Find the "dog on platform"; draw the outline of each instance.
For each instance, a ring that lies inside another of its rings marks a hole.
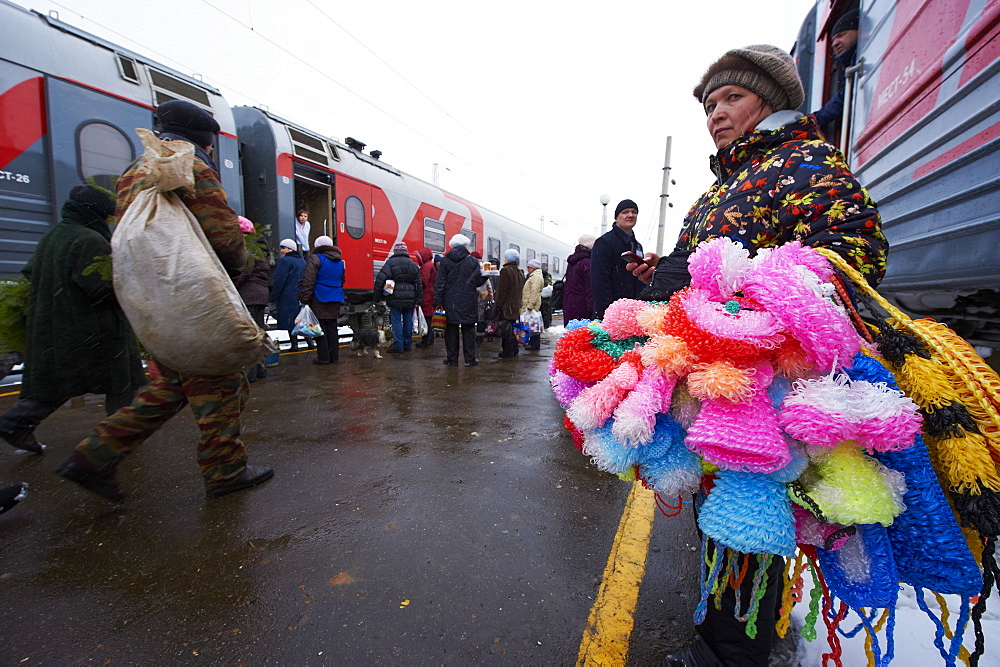
[[[355,332],[354,336],[351,343],[351,349],[356,350],[359,357],[364,356],[368,356],[371,351],[376,359],[383,358],[379,352],[379,348],[385,348],[388,344],[385,330],[373,328],[362,328]]]

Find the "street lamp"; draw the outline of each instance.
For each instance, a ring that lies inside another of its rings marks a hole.
[[[607,206],[610,201],[610,197],[606,194],[602,194],[600,197],[600,202],[603,208],[602,214],[601,231],[602,236],[607,230],[607,217],[606,213],[607,209]]]

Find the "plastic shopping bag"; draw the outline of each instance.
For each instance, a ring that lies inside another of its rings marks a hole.
[[[413,335],[426,336],[428,333],[428,325],[425,317],[419,305],[414,308],[413,323]]]
[[[208,375],[227,375],[260,362],[269,352],[266,334],[253,320],[197,220],[173,190],[194,187],[194,145],[184,141],[162,141],[148,130],[138,129],[145,148],[141,167],[154,185],[138,194],[117,224],[111,243],[113,252],[113,278],[116,297],[135,333],[151,356],[175,371]]]
[[[513,327],[516,339],[519,344],[527,344],[530,336],[530,331],[528,327],[518,322],[513,324]]]
[[[520,323],[527,327],[530,332],[539,333],[543,331],[543,323],[540,311],[529,309],[520,315]]]
[[[312,338],[320,337],[324,335],[318,319],[308,305],[303,305],[299,313],[295,319],[293,328],[291,334],[293,336],[297,335]]]

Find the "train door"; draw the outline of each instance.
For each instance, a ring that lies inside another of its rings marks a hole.
[[[342,250],[347,263],[345,285],[346,289],[371,290],[374,283],[374,273],[372,232],[374,212],[372,202],[372,187],[366,183],[339,175],[336,180],[336,196],[337,244]]]
[[[294,191],[295,213],[296,219],[300,210],[306,210],[310,224],[310,235],[309,242],[311,250],[314,241],[317,237],[325,235],[333,238],[335,242],[333,207],[334,196],[332,183],[333,179],[331,174],[307,166],[296,162],[293,167],[294,179]]]
[[[113,191],[118,177],[143,150],[135,128],[152,128],[152,113],[150,109],[120,100],[87,88],[50,78],[47,82],[47,100],[51,149],[53,189],[57,206],[67,197],[71,188],[85,181]]]

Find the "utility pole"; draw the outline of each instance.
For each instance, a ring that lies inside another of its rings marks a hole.
[[[603,235],[607,230],[607,206],[610,201],[610,197],[606,194],[602,194],[600,198],[600,202],[602,205],[602,218],[600,234]]]
[[[670,163],[672,136],[668,136],[666,143],[665,161],[664,161],[662,185],[660,198],[659,219],[656,248],[656,254],[662,257],[663,251],[663,242],[666,213],[668,206],[673,207],[668,201],[668,189],[671,182],[670,173],[671,170]]]

